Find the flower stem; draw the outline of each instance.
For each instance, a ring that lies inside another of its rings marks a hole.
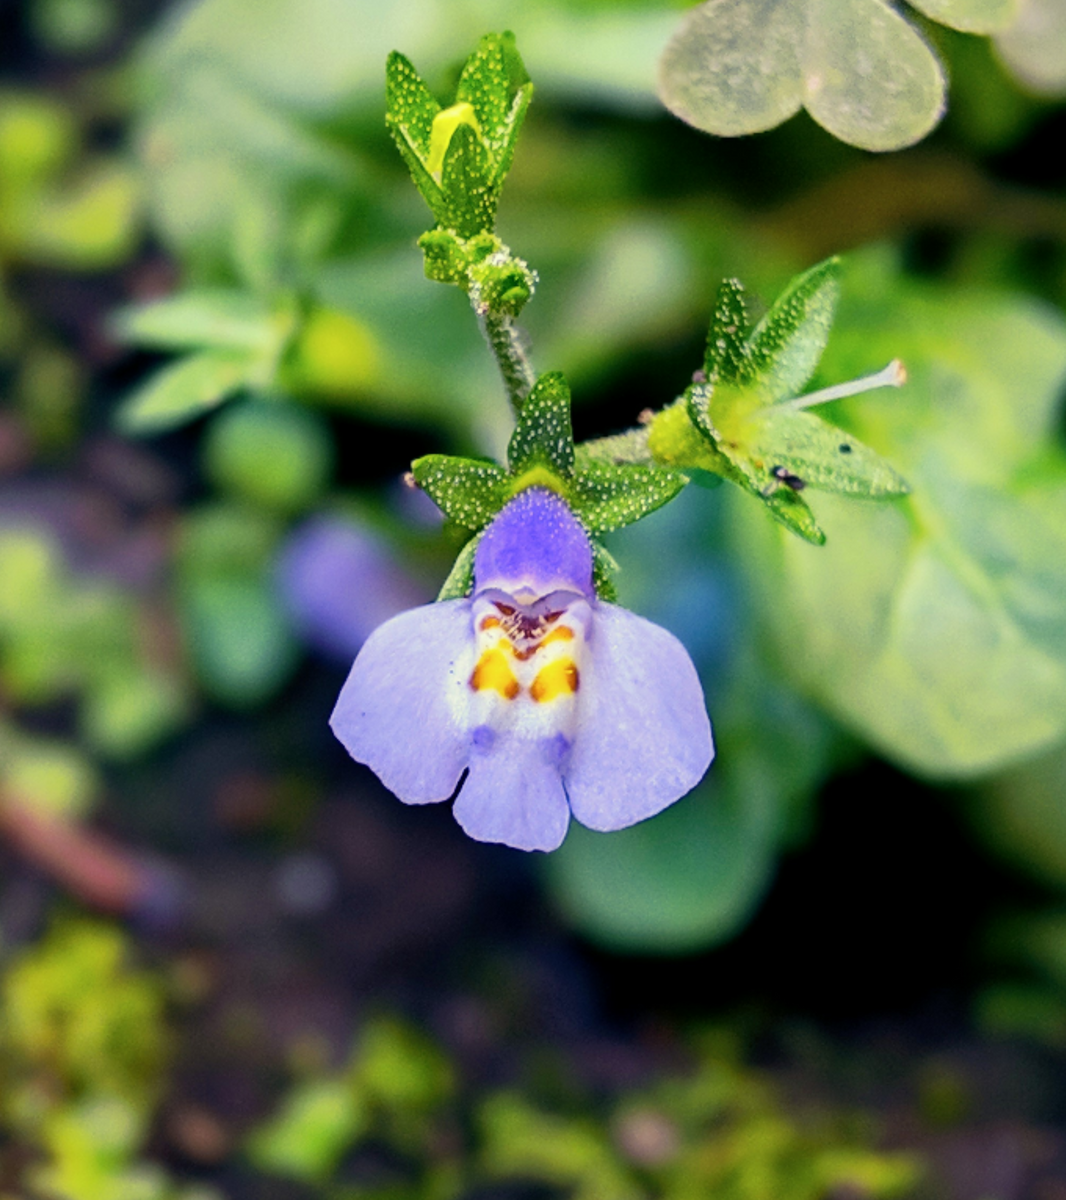
[[[526,398],[536,382],[536,377],[529,358],[524,336],[512,317],[506,314],[494,313],[486,309],[482,310],[475,304],[482,330],[497,361],[511,405],[517,418]]]

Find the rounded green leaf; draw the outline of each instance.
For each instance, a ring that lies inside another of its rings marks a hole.
[[[1056,97],[1066,94],[1066,6],[1059,0],[1020,0],[1017,20],[994,38],[998,53],[1011,72],[1024,87],[1040,95]]]
[[[1019,7],[1019,0],[910,0],[914,7],[933,20],[965,32],[980,34],[989,34],[1005,29],[1016,17]]]
[[[848,143],[873,151],[896,150],[919,141],[939,122],[945,107],[946,82],[941,65],[924,39],[904,18],[881,0],[808,0],[808,23],[804,61],[804,103],[813,118],[835,136]]]
[[[204,465],[207,476],[221,489],[266,508],[284,512],[297,512],[309,506],[327,485],[333,468],[333,447],[327,427],[318,415],[282,402],[249,402],[230,408],[210,425],[204,447]]]
[[[713,766],[711,778],[665,813],[632,828],[609,834],[593,833],[574,823],[563,846],[546,861],[547,873],[556,901],[570,921],[589,939],[619,952],[678,954],[702,949],[730,938],[747,921],[770,878],[774,857],[772,798],[764,790],[724,787]]]
[[[905,473],[913,494],[888,505],[820,495],[811,501],[828,543],[818,551],[781,536],[741,499],[732,505],[746,559],[783,664],[794,681],[884,754],[931,777],[960,778],[987,772],[1052,743],[1066,732],[1066,465],[1047,442],[1066,369],[1066,329],[1053,313],[1026,302],[900,288],[883,279],[880,296],[844,304],[825,366],[831,377],[877,360],[890,344],[908,362],[908,387],[841,403],[835,415]],[[1046,466],[1038,478],[1030,465],[1040,457]]]
[[[687,15],[660,62],[660,96],[668,108],[683,120],[718,136],[735,136],[772,128],[805,106],[815,120],[839,139],[868,150],[895,150],[920,140],[937,123],[944,109],[945,79],[938,60],[920,34],[883,0],[776,0],[708,0]]]
[[[739,136],[772,128],[798,112],[802,104],[802,51],[806,18],[801,3],[764,3],[757,0],[711,0],[688,12],[660,59],[659,94],[668,109],[687,123],[719,136]]]
[[[209,575],[188,580],[181,594],[182,617],[193,663],[205,691],[220,702],[237,707],[252,706],[265,700],[280,688],[296,665],[299,649],[268,582],[257,577],[217,577]]]

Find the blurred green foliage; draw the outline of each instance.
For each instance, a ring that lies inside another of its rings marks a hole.
[[[153,1113],[162,1093],[170,1050],[163,986],[156,976],[131,966],[129,940],[114,926],[84,919],[60,920],[39,944],[8,956],[0,986],[0,1127],[6,1136],[0,1155],[32,1152],[23,1182],[33,1195],[61,1197],[65,1200],[212,1200],[214,1193],[204,1188],[179,1189],[161,1168],[141,1158]]]
[[[0,606],[0,676],[6,693],[15,704],[38,706],[71,696],[78,697],[79,728],[88,747],[110,758],[127,758],[143,753],[185,721],[189,702],[183,679],[165,662],[153,661],[147,605],[115,583],[77,577],[69,571],[54,540],[30,523],[24,528],[0,528],[0,571],[6,581]]]
[[[692,1070],[610,1098],[610,1103],[567,1108],[514,1088],[471,1097],[456,1092],[447,1060],[425,1037],[390,1018],[369,1022],[344,1072],[296,1084],[276,1117],[256,1130],[248,1146],[251,1159],[262,1170],[306,1181],[323,1197],[375,1195],[451,1197],[509,1182],[549,1185],[578,1200],[640,1200],[645,1197],[679,1200],[711,1194],[724,1200],[822,1200],[847,1189],[872,1198],[910,1195],[923,1174],[915,1157],[872,1148],[873,1130],[860,1119],[841,1113],[818,1113],[801,1120],[787,1114],[774,1087],[757,1073],[741,1065],[729,1038],[707,1033],[695,1039]],[[376,1184],[372,1177],[354,1190],[337,1171],[340,1161],[365,1146],[383,1143],[403,1153],[411,1165],[409,1181]]]

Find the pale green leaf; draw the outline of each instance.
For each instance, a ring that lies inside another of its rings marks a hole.
[[[240,708],[261,704],[281,687],[296,665],[300,651],[268,579],[254,576],[204,574],[187,579],[179,595],[182,620],[193,665],[207,694],[225,704]]]
[[[883,0],[709,0],[687,14],[660,62],[660,95],[667,107],[684,121],[720,136],[735,136],[772,128],[805,106],[815,120],[843,141],[871,150],[895,150],[921,139],[939,120],[944,108],[945,79],[935,55],[914,28]]]
[[[1043,473],[1034,477],[1029,463],[1051,453],[1045,442],[1066,372],[1066,331],[1060,318],[1027,302],[973,298],[958,294],[892,290],[842,311],[831,350],[830,374],[845,373],[860,358],[879,354],[878,341],[893,345],[909,363],[910,383],[901,392],[842,403],[846,424],[905,472],[914,492],[894,505],[874,505],[827,496],[816,499],[816,513],[828,536],[826,548],[816,551],[771,532],[743,502],[733,505],[756,582],[783,663],[794,680],[889,757],[930,776],[955,779],[988,771],[1051,743],[1066,731],[1066,463],[1054,454]]]
[[[592,940],[615,951],[666,954],[690,952],[728,939],[748,920],[770,877],[775,848],[771,832],[774,814],[765,788],[746,793],[713,775],[697,790],[654,819],[615,833],[601,835],[573,824],[564,845],[544,864],[554,896],[565,916]]]
[[[809,413],[778,408],[769,410],[757,426],[746,448],[752,457],[763,464],[761,471],[767,474],[767,486],[784,487],[782,467],[791,480],[836,493],[873,498],[906,494],[910,489],[905,480],[883,459],[853,436]]]
[[[259,364],[259,357],[248,352],[208,351],[181,359],[160,369],[126,399],[116,414],[116,423],[123,432],[135,435],[155,434],[184,424],[215,408],[249,383]]]
[[[1066,6],[1059,0],[1019,0],[1017,20],[995,37],[996,50],[1010,71],[1024,87],[1039,95],[1059,97],[1066,93]]]
[[[268,307],[258,298],[247,292],[217,289],[189,291],[143,305],[122,309],[113,315],[110,325],[113,335],[122,342],[159,350],[188,350],[207,348],[269,353],[279,342],[279,329]]]
[[[932,19],[961,31],[978,34],[991,34],[1007,28],[1016,18],[1020,5],[1019,0],[910,0],[914,7]]]
[[[925,40],[900,14],[882,0],[810,0],[804,63],[804,102],[811,116],[833,135],[850,144],[872,151],[897,150],[921,140],[939,121],[945,108],[946,83],[943,69]]]
[[[720,136],[738,136],[773,128],[797,112],[802,104],[802,56],[806,18],[802,3],[780,3],[773,0],[709,0],[688,12],[660,59],[659,94],[668,109],[687,123]]]

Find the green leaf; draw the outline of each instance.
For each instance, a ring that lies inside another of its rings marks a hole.
[[[325,421],[317,414],[296,405],[269,401],[243,400],[218,417],[208,429],[203,447],[204,474],[221,490],[265,508],[294,514],[310,506],[327,486],[332,472],[335,448]]]
[[[813,373],[827,343],[839,294],[840,259],[835,257],[824,261],[794,279],[755,328],[748,340],[749,353],[760,382],[775,401],[795,397]]]
[[[989,34],[1004,30],[1016,19],[1020,5],[1018,0],[912,0],[913,6],[930,18],[960,31],[977,34]]]
[[[685,954],[726,940],[746,923],[770,879],[774,848],[771,836],[773,814],[765,787],[746,794],[718,773],[658,817],[617,833],[599,834],[573,824],[564,844],[544,864],[554,897],[566,917],[595,942],[621,953]]]
[[[914,492],[891,506],[822,496],[816,511],[829,539],[818,553],[777,536],[736,504],[732,506],[747,564],[783,665],[793,680],[884,754],[921,773],[944,779],[976,776],[1048,745],[1066,734],[1066,462],[1048,442],[1066,372],[1066,327],[1059,316],[1030,302],[911,287],[881,278],[868,296],[852,295],[843,302],[826,369],[831,376],[881,355],[890,344],[908,362],[909,384],[901,393],[840,402],[841,421],[905,470]]]
[[[429,157],[433,122],[441,108],[412,64],[403,54],[394,51],[388,57],[386,65],[386,119],[394,130],[401,133],[407,144],[423,161]]]
[[[231,290],[193,290],[146,304],[119,310],[111,319],[111,332],[122,342],[160,350],[190,350],[205,348],[268,353],[276,349],[279,341],[279,329],[273,313],[260,299],[246,292]]]
[[[456,95],[457,101],[466,101],[474,108],[482,137],[494,158],[498,156],[507,132],[508,120],[512,107],[511,83],[509,65],[505,56],[504,36],[489,33],[481,39],[474,53],[467,59],[461,74]]]
[[[620,568],[616,559],[596,538],[592,538],[591,542],[593,553],[593,581],[596,594],[600,599],[609,602],[615,602],[617,598],[617,591],[615,586],[614,579]]]
[[[571,400],[569,386],[561,372],[551,372],[541,376],[525,401],[508,447],[508,460],[512,475],[519,475],[536,466],[546,466],[565,478],[573,472],[575,453],[571,420]]]
[[[1011,73],[1026,90],[1043,97],[1058,99],[1066,92],[1066,9],[1059,0],[1025,0],[1024,17],[999,33],[994,39],[997,53]]]
[[[492,180],[492,169],[488,150],[473,129],[464,123],[455,129],[444,157],[441,187],[444,198],[444,218],[440,223],[468,238],[482,232],[491,231],[494,224],[499,191]]]
[[[744,286],[736,279],[725,279],[719,287],[710,325],[705,356],[705,369],[709,382],[746,382],[751,379],[752,367],[746,342],[747,322]]]
[[[182,618],[194,667],[206,692],[217,701],[239,709],[262,704],[285,683],[297,663],[300,651],[268,579],[251,575],[228,576],[210,574],[188,578],[181,589],[179,599]]]
[[[344,1155],[369,1124],[364,1101],[350,1082],[344,1078],[308,1079],[287,1097],[280,1111],[266,1124],[256,1129],[248,1143],[248,1152],[253,1164],[262,1171],[312,1183],[320,1183],[328,1179]]]
[[[783,487],[809,485],[835,493],[873,498],[904,495],[911,491],[907,482],[879,456],[853,436],[807,412],[778,409],[767,410],[766,416],[757,424],[747,446],[748,453],[763,465],[761,471],[768,486],[779,490]]]
[[[462,548],[437,597],[437,602],[452,599],[460,599],[469,595],[473,587],[473,576],[475,555],[480,533],[469,540]]]
[[[532,96],[532,89],[511,33],[486,35],[465,65],[458,87],[457,98],[471,103],[477,115],[479,127],[494,164],[492,180],[497,188],[501,185],[511,165],[518,135]]]
[[[126,434],[147,435],[171,429],[186,423],[215,408],[248,384],[258,373],[261,355],[244,352],[213,350],[183,358],[160,369],[126,399],[120,407],[115,418],[118,428]]]
[[[776,521],[812,545],[823,546],[826,540],[826,534],[819,525],[806,502],[791,489],[785,486],[768,495],[759,494],[772,516]]]
[[[494,177],[494,182],[497,187],[501,186],[512,165],[518,137],[533,95],[533,83],[527,82],[516,92],[508,117],[505,137],[502,147],[498,153]]]
[[[447,518],[463,529],[477,531],[483,529],[503,506],[507,497],[507,474],[501,467],[491,462],[444,455],[427,455],[412,462],[412,472],[417,483],[435,502]]]
[[[603,533],[634,523],[674,498],[685,486],[689,479],[680,472],[659,468],[627,465],[621,466],[600,462],[589,464],[578,473],[570,491],[570,499],[582,522],[592,535]]]
[[[943,115],[945,84],[942,68],[922,36],[884,0],[809,0],[767,5],[760,0],[708,0],[687,13],[660,59],[659,93],[665,105],[680,119],[717,136],[736,136],[773,128],[805,106],[816,121],[841,140],[868,150],[883,151],[902,148],[923,138]]]
[[[440,112],[440,106],[430,93],[425,83],[407,58],[395,51],[388,56],[386,71],[386,124],[420,192],[440,224],[450,224],[443,219],[446,205],[440,185],[425,166],[429,157],[434,117]]]

